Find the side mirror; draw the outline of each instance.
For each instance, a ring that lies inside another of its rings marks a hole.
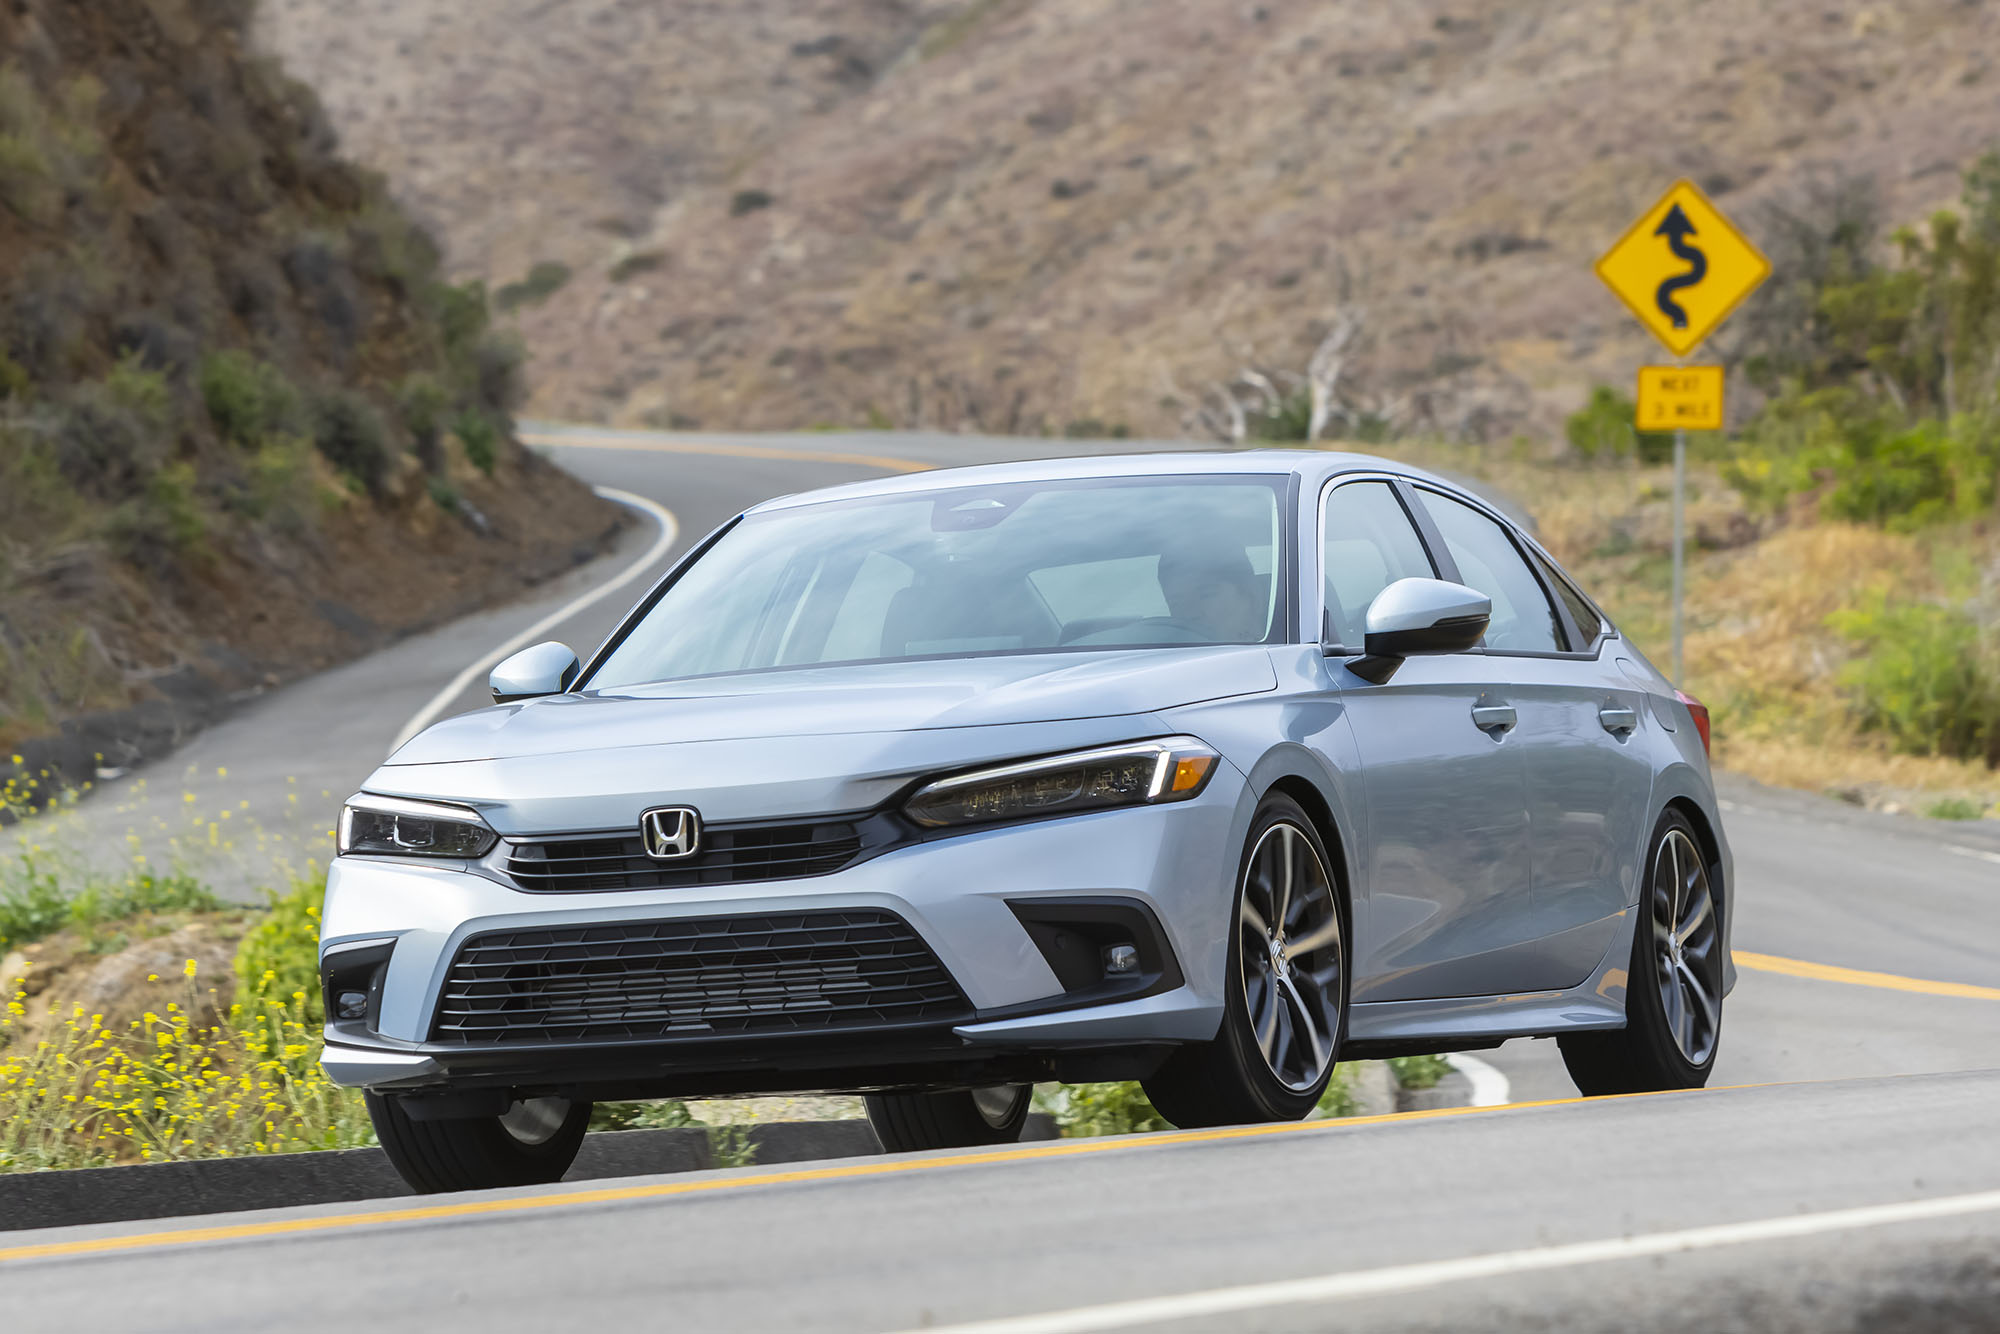
[[[1491,598],[1463,585],[1433,579],[1407,578],[1387,586],[1370,605],[1365,620],[1365,656],[1349,666],[1358,675],[1377,683],[1388,680],[1404,657],[1459,652],[1475,647],[1487,631],[1492,611]]]
[[[563,692],[575,681],[582,666],[573,650],[559,642],[549,641],[521,650],[501,662],[491,673],[489,684],[495,703],[504,704]]]

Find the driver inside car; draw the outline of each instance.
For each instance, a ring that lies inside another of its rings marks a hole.
[[[1196,632],[1204,643],[1257,643],[1267,636],[1269,612],[1267,580],[1256,575],[1244,550],[1235,546],[1169,550],[1159,558],[1158,577],[1171,619]]]

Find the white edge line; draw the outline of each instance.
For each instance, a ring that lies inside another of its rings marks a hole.
[[[1453,1069],[1466,1077],[1471,1085],[1471,1097],[1469,1105],[1473,1107],[1494,1107],[1506,1105],[1511,1101],[1511,1090],[1508,1078],[1494,1066],[1476,1057],[1461,1053],[1450,1053],[1443,1058]]]
[[[678,521],[672,513],[650,499],[624,491],[600,486],[592,488],[597,495],[649,515],[659,526],[659,534],[651,548],[612,579],[573,600],[511,638],[465,668],[419,710],[403,728],[390,748],[391,755],[439,717],[473,682],[511,654],[543,638],[558,625],[639,578],[671,549],[679,534]]]
[[[1042,1314],[926,1328],[923,1334],[1079,1334],[1281,1306],[1331,1302],[1414,1291],[1450,1283],[1806,1237],[1849,1230],[1926,1221],[2000,1210],[2000,1190],[1979,1193],[1782,1217],[1365,1270],[1114,1303]]]
[[[2000,853],[1957,845],[1948,845],[1944,846],[1947,852],[1965,857],[1984,860],[2000,864]]]

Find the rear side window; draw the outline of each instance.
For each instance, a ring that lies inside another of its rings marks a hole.
[[[1566,648],[1556,612],[1541,584],[1502,525],[1480,511],[1442,494],[1426,491],[1422,501],[1439,529],[1463,583],[1490,597],[1494,606],[1485,644],[1495,650],[1554,652]]]
[[[1416,531],[1390,484],[1378,481],[1359,481],[1338,486],[1329,496],[1324,507],[1322,536],[1323,592],[1329,641],[1358,650],[1364,644],[1366,611],[1375,598],[1388,585],[1406,577],[1435,578],[1435,570]]]
[[[1566,578],[1537,553],[1530,551],[1530,556],[1543,576],[1546,585],[1553,589],[1568,611],[1579,632],[1580,641],[1571,648],[1587,651],[1594,645],[1604,629],[1602,618]]]

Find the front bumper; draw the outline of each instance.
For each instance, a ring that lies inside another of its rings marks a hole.
[[[337,858],[330,874],[323,924],[322,958],[367,957],[389,945],[365,1022],[331,1023],[324,1066],[336,1083],[380,1089],[538,1088],[649,1096],[977,1082],[1008,1074],[1045,1078],[1055,1068],[1111,1069],[1214,1034],[1221,1019],[1228,911],[1245,796],[1242,777],[1225,764],[1199,799],[1172,805],[1135,808],[983,830],[898,848],[832,874],[797,880],[659,890],[533,895],[456,868],[364,857]],[[454,959],[472,936],[498,931],[856,909],[884,911],[909,924],[964,994],[969,1010],[951,1023],[832,1029],[808,1034],[671,1037],[649,1041],[484,1045],[434,1041],[433,1021]],[[1174,968],[1173,985],[1122,1000],[1064,985],[1022,921],[1022,903],[1079,899],[1136,904],[1151,917]]]

